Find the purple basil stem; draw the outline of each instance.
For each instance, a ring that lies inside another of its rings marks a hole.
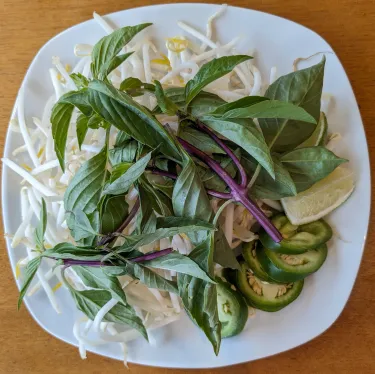
[[[115,237],[116,235],[114,234],[118,233],[122,233],[122,232],[129,224],[136,214],[140,206],[140,202],[139,198],[138,198],[129,214],[124,221],[118,228],[114,233],[109,234],[101,239],[98,244],[98,246],[102,246],[107,244],[112,241]]]
[[[238,169],[240,174],[241,180],[241,187],[246,187],[247,185],[247,176],[245,171],[238,158],[226,144],[212,131],[202,122],[198,120],[197,124],[200,129],[205,132],[223,149],[232,160]]]
[[[129,259],[129,261],[136,262],[140,262],[152,260],[169,254],[174,250],[171,248],[167,248],[162,250],[146,254],[135,258]]]
[[[260,224],[275,242],[279,242],[283,239],[280,233],[256,203],[251,200],[247,195],[247,190],[245,186],[238,185],[231,177],[221,166],[221,165],[211,158],[206,154],[181,138],[178,138],[179,142],[188,153],[196,156],[209,166],[212,170],[216,172],[223,181],[227,184],[231,191],[230,196],[236,201],[241,203],[250,211]]]
[[[105,265],[100,261],[81,260],[68,259],[64,259],[63,262],[65,266],[75,266],[73,265],[88,266],[99,267]]]

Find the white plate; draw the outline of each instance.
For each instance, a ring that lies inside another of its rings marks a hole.
[[[335,54],[327,54],[327,58],[324,91],[334,94],[335,104],[329,115],[330,130],[341,131],[344,138],[337,153],[349,159],[357,181],[357,187],[350,199],[329,218],[343,240],[333,240],[330,246],[328,259],[318,273],[307,278],[301,296],[288,307],[277,313],[258,312],[255,319],[250,320],[245,331],[238,336],[223,341],[219,357],[215,357],[211,346],[201,332],[185,317],[180,321],[155,332],[158,346],[150,346],[141,339],[130,344],[129,361],[146,365],[187,368],[206,368],[235,364],[276,354],[298,346],[314,338],[329,328],[343,310],[352,289],[358,270],[364,247],[369,219],[370,201],[370,173],[368,152],[364,130],[356,101],[346,73]],[[230,7],[217,24],[218,38],[223,44],[240,34],[244,38],[238,50],[245,52],[251,48],[257,49],[257,64],[267,77],[272,66],[276,65],[280,75],[291,71],[293,60],[302,56],[308,56],[320,51],[332,51],[331,47],[318,35],[305,27],[284,19],[256,11]],[[74,44],[79,42],[93,44],[104,35],[103,30],[91,19],[69,29],[53,38],[38,52],[27,73],[23,83],[26,90],[26,117],[40,116],[45,101],[53,92],[51,85],[43,82],[49,82],[48,69],[51,65],[51,56],[58,55],[65,62],[73,64],[77,61],[72,52]],[[202,4],[173,4],[132,9],[111,14],[109,18],[118,26],[132,25],[144,22],[154,22],[153,37],[161,41],[168,37],[183,34],[176,24],[178,19],[204,30],[207,18],[217,10],[217,6]],[[56,315],[43,293],[39,293],[30,298],[26,298],[26,304],[34,319],[49,333],[71,344],[77,345],[72,333],[73,323],[77,312],[67,291],[60,289],[58,295],[64,313]],[[2,195],[5,232],[13,233],[21,221],[19,198],[20,178],[5,167],[2,178]],[[90,348],[93,352],[118,359],[122,356],[117,344]],[[18,144],[15,134],[8,132],[5,149],[5,157],[12,157],[11,152]],[[9,257],[14,269],[20,250],[11,250],[8,240]],[[316,63],[320,57],[308,63]]]

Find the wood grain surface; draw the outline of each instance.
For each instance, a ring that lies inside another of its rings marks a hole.
[[[309,343],[285,353],[265,359],[224,369],[196,370],[197,373],[222,373],[227,372],[261,374],[274,373],[375,373],[375,249],[375,230],[370,230],[366,250],[358,277],[348,304],[339,318],[329,330]],[[327,40],[339,56],[352,83],[364,122],[372,161],[375,160],[375,2],[371,0],[238,0],[229,2],[230,4],[264,11],[296,21],[314,30]],[[40,0],[2,0],[0,11],[1,30],[0,35],[1,71],[0,118],[0,143],[3,148],[9,118],[19,86],[31,61],[39,49],[53,36],[71,26],[91,18],[93,10],[104,14],[132,7],[157,3],[157,1],[104,0],[62,0],[58,1]],[[81,361],[76,348],[56,339],[40,328],[24,308],[16,313],[16,302],[18,293],[9,264],[4,241],[0,241],[0,373],[70,373],[120,373],[126,370],[120,362],[88,353],[88,360]],[[187,370],[169,370],[131,365],[132,373],[146,374],[181,373]],[[375,221],[372,214],[370,229]]]

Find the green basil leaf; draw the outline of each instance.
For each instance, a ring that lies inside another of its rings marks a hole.
[[[222,115],[226,113],[235,109],[241,108],[245,108],[261,102],[269,100],[268,98],[260,96],[247,96],[238,100],[231,102],[223,104],[219,106],[209,114],[212,115]]]
[[[230,246],[226,238],[222,229],[218,227],[218,230],[214,234],[214,249],[213,258],[214,262],[226,268],[236,269],[240,269],[240,267],[233,250]]]
[[[271,84],[264,95],[272,100],[278,100],[292,103],[301,107],[313,117],[317,121],[319,120],[321,96],[322,92],[325,61],[324,57],[320,63],[309,68],[297,71],[281,77]],[[268,144],[273,143],[273,150],[280,152],[291,150],[300,144],[312,134],[316,126],[315,124],[305,122],[281,119],[260,119],[259,123]]]
[[[176,115],[179,110],[178,106],[171,100],[166,96],[161,85],[159,81],[155,81],[155,95],[158,104],[163,113],[164,113],[171,116]]]
[[[244,55],[239,55],[235,56],[227,56],[215,59],[203,65],[193,79],[188,82],[185,87],[185,91],[186,105],[188,105],[197,94],[206,86],[210,83],[227,74],[231,72],[235,67],[237,65],[252,58],[252,57]]]
[[[157,230],[156,229],[157,218],[154,212],[152,211],[148,218],[145,222],[142,228],[141,233],[146,234],[153,233]]]
[[[66,211],[74,213],[67,216],[67,224],[73,235],[76,223],[75,220],[75,215],[78,210],[88,215],[97,210],[101,196],[101,194],[107,178],[107,171],[106,167],[107,159],[107,150],[105,147],[101,152],[84,163],[73,177],[64,195],[64,205]]]
[[[153,217],[154,213],[153,214],[152,202],[149,195],[142,186],[141,187],[139,183],[135,183],[135,188],[137,189],[139,198],[140,206],[138,213],[136,217],[136,228],[135,233],[138,235],[144,233],[149,233],[155,231],[150,231],[152,227],[156,227],[156,223]],[[155,225],[152,225],[154,221]]]
[[[134,164],[122,175],[112,183],[108,184],[103,191],[103,195],[111,194],[112,195],[117,195],[126,193],[129,189],[141,176],[144,172],[148,164],[151,159],[152,151],[139,160]]]
[[[128,306],[125,294],[117,277],[111,276],[105,273],[104,269],[100,267],[86,266],[73,266],[73,269],[85,285],[88,287],[95,289],[105,290],[110,292],[113,298],[117,300],[127,306]]]
[[[179,133],[179,137],[185,140],[207,154],[225,154],[225,153],[210,136],[203,132],[189,127],[184,127]]]
[[[133,97],[144,95],[145,91],[151,92],[155,92],[155,86],[151,84],[142,82],[139,78],[129,77],[122,81],[120,85],[120,90],[126,92]]]
[[[215,354],[218,355],[220,349],[221,337],[221,324],[218,317],[217,300],[217,294],[216,285],[209,283],[197,278],[193,278],[187,275],[179,274],[177,278],[178,282],[179,293],[186,312],[194,323],[201,328],[211,343],[213,347]]]
[[[103,120],[99,115],[95,114],[90,117],[89,118],[88,123],[88,127],[92,129],[98,129],[101,125],[103,121]]]
[[[319,121],[314,131],[311,136],[298,146],[297,148],[303,148],[315,146],[322,146],[326,145],[327,141],[328,133],[328,124],[326,116],[324,112],[321,112],[320,116]]]
[[[178,294],[178,290],[177,285],[175,282],[166,279],[160,275],[149,269],[145,266],[141,265],[142,264],[128,262],[126,269],[129,274],[133,277],[138,279],[149,288],[153,288],[161,290]]]
[[[158,178],[153,178],[156,177],[160,177],[155,175],[149,174],[151,175],[147,175],[148,180],[152,187],[163,193],[169,198],[172,199],[173,190],[174,186],[174,181],[170,179],[162,177]]]
[[[99,210],[97,209],[92,212],[93,213],[86,214],[88,220],[89,220],[92,230],[91,234],[88,236],[78,241],[77,242],[78,245],[85,247],[91,247],[96,245],[98,234],[100,230],[100,217]],[[75,232],[75,228],[74,228],[72,232]]]
[[[110,183],[112,183],[124,174],[133,164],[134,163],[128,162],[122,162],[117,164],[113,167],[112,172],[110,178]]]
[[[106,196],[101,206],[101,234],[107,234],[116,231],[128,215],[128,208],[129,208],[124,195],[117,196]]]
[[[262,134],[252,120],[236,119],[237,120],[223,119],[210,116],[204,116],[200,118],[206,125],[216,132],[239,146],[256,159],[267,171],[273,178],[275,175],[273,163],[270,151]]]
[[[145,177],[140,177],[140,188],[143,188],[148,195],[148,200],[150,201],[153,208],[159,215],[169,216],[173,214],[173,209],[171,199],[167,196],[156,189],[155,190]]]
[[[54,141],[54,148],[62,170],[65,171],[65,151],[68,132],[69,127],[74,108],[76,107],[87,116],[91,115],[92,111],[86,100],[86,91],[84,88],[83,90],[70,92],[62,96],[57,103],[53,106],[50,119],[52,126],[52,134]]]
[[[58,244],[54,247],[47,250],[43,252],[43,256],[46,257],[58,259],[65,259],[90,260],[94,261],[95,260],[102,260],[103,254],[99,250],[91,248],[85,248],[76,246],[70,243],[63,242]]]
[[[216,285],[188,275],[178,273],[177,278],[179,293],[185,309],[191,320],[201,328],[213,346],[215,354],[219,353],[221,338],[221,325],[218,317]],[[213,253],[213,243],[211,234],[202,244],[194,249],[189,256],[195,262],[213,277],[213,265],[212,261]]]
[[[84,76],[80,73],[73,73],[69,75],[71,76],[70,77],[73,81],[78,89],[86,88],[88,86],[89,82],[89,80]]]
[[[44,249],[44,235],[46,230],[47,224],[47,212],[45,200],[42,197],[42,205],[40,215],[40,219],[38,224],[36,227],[34,234],[34,240],[36,245],[36,249],[43,251]]]
[[[266,101],[262,101],[250,106],[243,108],[238,108],[230,110],[222,115],[221,118],[235,118],[279,118],[291,120],[295,120],[305,122],[316,124],[316,120],[302,108],[295,105],[291,103],[274,100],[268,100]]]
[[[332,152],[325,147],[317,146],[318,147],[299,148],[283,155],[280,159],[282,163],[288,170],[292,177],[298,192],[302,192],[310,187],[315,183],[327,176],[340,165],[348,161],[348,160],[338,157]]]
[[[94,320],[100,309],[112,299],[112,295],[109,291],[103,290],[90,290],[78,291],[70,287],[68,287],[78,309],[82,311],[89,319]],[[116,323],[129,326],[134,328],[141,333],[144,338],[148,339],[146,330],[140,318],[136,314],[133,308],[129,304],[125,306],[123,303],[118,303],[104,316],[103,321]]]
[[[115,147],[109,150],[109,159],[111,163],[112,166],[114,166],[121,163],[133,163],[136,157],[138,146],[138,142],[134,140],[129,140],[131,141],[126,141],[119,146],[115,146]]]
[[[157,229],[152,233],[148,233],[123,237],[125,241],[123,245],[113,248],[113,251],[103,258],[104,261],[113,256],[114,253],[127,253],[142,246],[153,243],[154,241],[173,236],[178,234],[195,232],[205,230],[205,231],[214,229],[213,225],[204,221],[193,219],[173,217],[176,220],[157,220]],[[160,227],[161,225],[166,227]]]
[[[181,254],[177,252],[173,252],[169,254],[152,260],[141,262],[142,265],[154,268],[159,269],[174,271],[178,273],[186,274],[209,282],[215,283],[215,281],[210,278],[199,266],[199,265],[190,258]]]
[[[120,55],[114,57],[105,64],[100,70],[99,75],[98,73],[98,78],[102,80],[106,79],[107,76],[120,65],[129,57],[135,52],[134,51]]]
[[[175,215],[181,217],[194,218],[201,219],[205,221],[210,221],[213,213],[212,208],[205,189],[200,178],[196,167],[193,161],[189,157],[184,166],[175,183],[173,191],[172,202]],[[192,232],[189,236],[193,243],[198,244],[207,237],[207,232],[204,231],[193,234]]]
[[[54,141],[54,146],[55,152],[60,164],[61,169],[65,172],[65,151],[68,132],[69,127],[74,108],[74,106],[70,104],[57,102],[54,106],[52,110],[51,118],[52,130],[52,134]]]
[[[89,83],[89,101],[95,111],[109,123],[128,134],[139,142],[148,146],[154,149],[160,147],[161,152],[175,160],[180,161],[181,157],[179,148],[172,136],[167,132],[159,121],[144,107],[136,102],[127,94],[114,88],[112,85],[95,80]]]
[[[91,67],[92,73],[94,78],[98,78],[99,74],[103,74],[108,65],[111,60],[116,57],[121,50],[128,42],[132,40],[134,36],[147,27],[151,25],[151,23],[145,23],[135,26],[129,26],[116,30],[109,35],[102,38],[94,47],[91,55],[92,59],[92,63]]]
[[[94,236],[95,238],[98,234],[98,230],[97,232],[92,226],[90,221],[88,217],[83,211],[77,210],[76,209],[75,213],[70,213],[74,215],[74,235],[72,231],[72,233],[75,240],[78,241]]]
[[[86,136],[88,129],[88,127],[89,117],[87,117],[83,114],[82,113],[78,116],[76,126],[76,131],[79,148],[80,150]]]
[[[31,283],[41,263],[42,257],[38,256],[28,262],[26,268],[25,274],[25,278],[22,286],[20,292],[18,300],[18,309],[20,309],[23,299],[26,294],[27,290]]]
[[[214,172],[210,168],[206,168],[199,165],[196,165],[200,177],[206,189],[212,189],[221,192],[225,192],[228,188],[227,184]],[[229,175],[233,178],[236,176],[237,169],[234,165],[233,161],[228,157],[220,156],[215,156],[216,161],[220,162],[221,167],[225,169]],[[239,160],[241,157],[240,149],[233,151]]]
[[[289,172],[275,155],[273,158],[274,163],[275,175],[274,179],[262,168],[255,183],[250,190],[250,195],[255,198],[277,200],[281,199],[282,197],[293,196],[297,194],[297,190],[293,180]],[[241,161],[249,176],[253,175],[255,173],[257,166],[255,159],[248,157],[243,157]]]

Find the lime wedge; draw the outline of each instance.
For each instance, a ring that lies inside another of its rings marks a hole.
[[[328,124],[326,116],[322,111],[317,125],[316,128],[311,136],[296,148],[300,148],[316,146],[320,146],[324,145],[327,137],[328,128]]]
[[[328,176],[315,184],[307,190],[302,192],[295,196],[281,199],[285,212],[290,221],[294,225],[299,225],[309,223],[318,220],[332,211],[344,203],[351,194],[354,189],[354,181],[352,171],[344,167],[338,167]]]

